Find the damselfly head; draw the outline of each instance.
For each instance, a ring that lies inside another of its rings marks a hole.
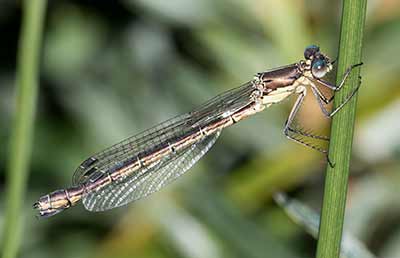
[[[330,62],[329,57],[322,53],[320,51],[319,47],[315,45],[311,45],[306,48],[304,52],[304,56],[306,59],[306,61],[311,62],[311,72],[313,76],[317,78],[321,78],[325,76],[328,72],[332,70],[332,65]]]

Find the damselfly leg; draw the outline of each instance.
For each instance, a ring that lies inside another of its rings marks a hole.
[[[327,150],[322,148],[322,147],[306,141],[304,137],[323,140],[329,141],[329,138],[312,134],[313,133],[306,132],[302,129],[298,129],[293,127],[296,116],[298,113],[306,95],[306,89],[307,88],[303,87],[296,100],[285,124],[283,132],[287,138],[296,142],[302,145],[313,149],[325,154],[327,153]]]
[[[284,134],[291,140],[295,141],[295,142],[318,151],[326,155],[327,160],[330,166],[333,166],[333,164],[329,159],[328,154],[328,149],[318,145],[306,140],[307,139],[315,139],[329,142],[329,137],[314,134],[308,130],[300,129],[294,126],[296,115],[297,115],[304,100],[306,93],[306,88],[302,87],[297,91],[299,95],[295,102],[293,107],[285,124],[284,130]],[[339,85],[335,85],[323,80],[319,78],[314,78],[314,80],[310,81],[311,90],[317,101],[322,112],[327,118],[331,118],[347,104],[354,96],[357,92],[360,86],[361,80],[356,88],[352,91],[350,95],[344,99],[344,101],[331,111],[328,111],[325,105],[329,104],[334,100],[334,95],[329,98],[324,95],[319,88],[315,85],[314,81],[336,92],[342,88],[351,72],[355,67],[362,65],[362,63],[350,66],[346,71],[342,80]]]
[[[352,99],[359,89],[361,82],[361,77],[359,77],[359,82],[356,88],[352,91],[350,95],[346,97],[344,101],[331,111],[328,111],[324,105],[324,104],[328,104],[332,102],[334,98],[334,94],[328,99],[318,88],[315,84],[312,84],[311,87],[313,94],[315,95],[321,110],[326,117],[331,118],[349,102]],[[336,92],[340,90],[344,85],[350,74],[353,69],[357,67],[362,65],[364,63],[360,63],[351,66],[347,69],[339,85],[335,85],[327,81],[325,81],[319,78],[315,78],[313,79],[321,85],[326,87]]]
[[[344,85],[344,84],[348,78],[348,77],[353,69],[362,65],[364,64],[362,63],[357,63],[359,64],[352,65],[349,67],[347,69],[339,85],[336,85],[329,82],[321,79],[319,78],[313,78],[322,85],[331,89],[334,91],[339,91]]]

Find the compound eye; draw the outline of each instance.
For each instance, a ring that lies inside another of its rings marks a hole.
[[[319,59],[319,60],[314,61],[312,65],[311,71],[314,77],[319,78],[321,78],[325,76],[328,70],[328,67],[326,61],[324,60]]]
[[[314,45],[311,45],[307,47],[304,52],[304,57],[307,59],[311,59],[311,57],[315,56],[320,50],[318,46]]]

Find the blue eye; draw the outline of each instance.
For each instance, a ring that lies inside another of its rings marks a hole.
[[[328,69],[326,61],[324,60],[318,59],[320,60],[315,60],[312,65],[311,71],[314,77],[319,78],[320,78],[324,77],[327,72]]]

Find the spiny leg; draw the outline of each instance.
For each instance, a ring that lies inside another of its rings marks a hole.
[[[313,133],[311,132],[304,131],[300,129],[293,128],[289,125],[293,124],[295,117],[298,112],[306,94],[306,90],[305,87],[302,93],[301,93],[296,101],[292,110],[286,123],[287,129],[289,131],[295,134],[298,134],[307,137],[315,139],[329,141],[329,137],[311,134]],[[301,96],[301,100],[300,98]],[[292,118],[291,116],[292,114]]]
[[[359,66],[363,65],[363,62],[353,65],[348,68],[347,69],[341,81],[338,86],[327,81],[325,81],[319,78],[314,78],[314,80],[318,82],[320,84],[336,92],[340,90],[344,85],[348,77],[353,69]],[[329,104],[334,99],[334,95],[332,95],[329,99],[324,96],[318,89],[319,88],[315,87],[319,94],[318,94],[321,98],[321,99],[325,104]],[[358,90],[359,85],[350,95],[353,96]],[[347,101],[352,98],[351,97],[343,101],[347,103]],[[331,111],[335,113],[341,109],[334,111]],[[359,79],[361,80],[361,78],[359,75]],[[361,82],[359,82],[360,86]],[[340,107],[341,108],[345,105]]]
[[[320,140],[329,141],[329,137],[320,135],[316,135],[310,132],[306,132],[299,129],[297,129],[289,127],[288,129],[289,131],[294,133],[297,134],[307,137]]]
[[[332,117],[346,105],[354,96],[358,91],[361,85],[361,81],[360,80],[356,88],[352,91],[350,95],[346,97],[346,98],[340,105],[333,109],[330,113],[330,117]]]
[[[330,140],[325,137],[319,136],[317,136],[302,132],[299,130],[293,129],[291,126],[294,122],[296,116],[304,100],[306,94],[306,90],[304,87],[303,89],[299,94],[298,98],[297,98],[293,107],[285,124],[284,130],[284,133],[288,139],[295,141],[295,142],[318,151],[326,155],[327,154],[327,150],[308,142],[304,141],[301,137],[296,137],[296,135],[304,136],[316,139],[325,140]],[[328,161],[331,165],[331,163],[328,158]]]
[[[334,96],[328,99],[327,97],[323,95],[319,89],[312,82],[311,88],[313,93],[316,98],[322,112],[326,117],[330,118],[332,117],[346,105],[354,96],[358,91],[361,85],[361,77],[359,77],[359,82],[357,86],[345,100],[337,107],[331,111],[328,111],[324,105],[325,104],[329,104],[334,98]]]
[[[363,63],[357,63],[359,64],[352,65],[348,68],[347,69],[341,81],[338,86],[327,81],[325,81],[319,78],[315,78],[315,80],[319,82],[322,85],[334,91],[339,91],[344,85],[344,84],[346,81],[352,70],[357,67],[363,65]]]
[[[311,89],[313,94],[317,100],[317,102],[322,112],[326,117],[331,118],[330,113],[326,108],[324,105],[325,104],[329,104],[332,100],[334,98],[329,99],[324,96],[316,86],[312,83],[311,85]]]

